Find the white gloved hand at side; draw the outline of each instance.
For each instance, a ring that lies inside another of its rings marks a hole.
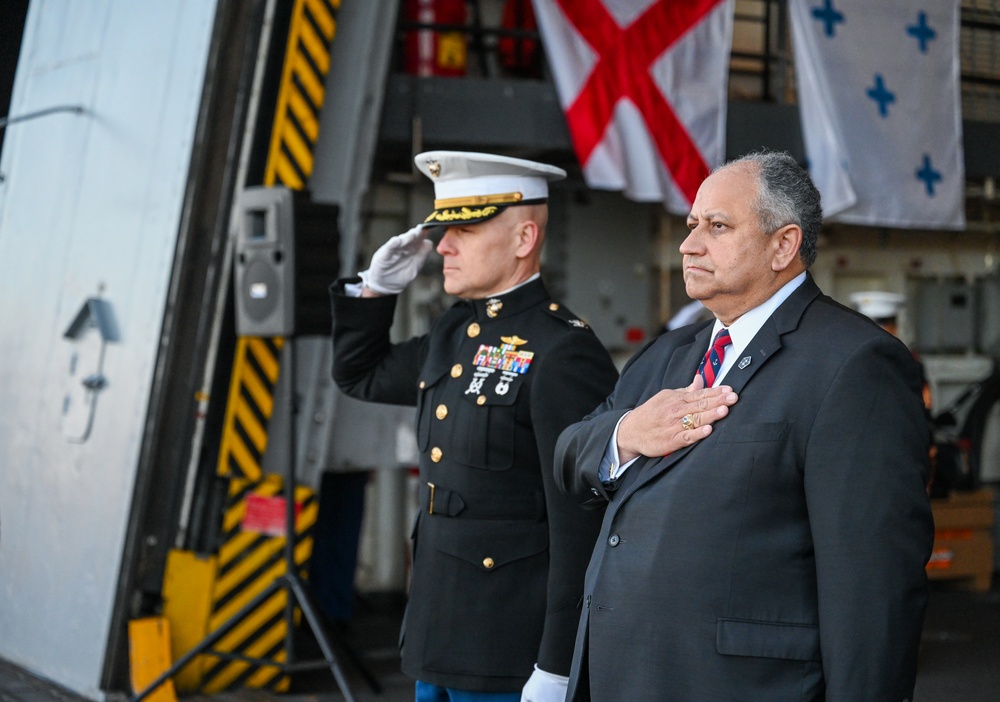
[[[386,295],[399,294],[418,274],[423,264],[433,247],[433,243],[426,239],[428,228],[421,223],[406,232],[392,237],[376,251],[373,256],[368,270],[359,273],[362,283],[375,293]]]
[[[536,664],[533,672],[522,691],[521,702],[564,702],[568,686],[568,678],[541,670]]]

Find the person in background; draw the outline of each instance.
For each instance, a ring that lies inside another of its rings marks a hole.
[[[906,302],[906,297],[902,294],[883,291],[866,291],[850,294],[850,304],[862,314],[870,318],[894,336],[898,336],[898,317]]]
[[[606,397],[618,376],[610,356],[585,321],[550,296],[539,272],[548,215],[548,182],[565,177],[564,170],[534,161],[470,152],[436,151],[418,154],[415,165],[435,184],[435,208],[425,222],[383,244],[357,279],[337,281],[332,288],[334,362],[333,377],[346,394],[363,400],[416,406],[420,474],[419,513],[413,531],[411,584],[401,637],[403,672],[415,678],[417,701],[525,700],[546,702],[564,699],[586,565],[602,519],[599,511],[586,511],[555,488],[552,460],[556,438],[565,427],[590,412]],[[419,272],[432,248],[429,235],[440,236],[436,249],[443,259],[444,290],[459,300],[439,317],[428,334],[392,344],[390,334],[397,297]]]
[[[899,316],[906,303],[906,297],[902,294],[883,291],[866,291],[851,294],[850,299],[851,305],[862,314],[870,318],[880,326],[894,336],[899,336]],[[917,359],[922,387],[922,396],[926,410],[929,414],[933,405],[930,387],[926,380],[926,375],[915,351],[913,356]]]
[[[928,439],[919,387],[912,379],[913,357],[901,342],[864,317],[822,294],[808,271],[815,259],[822,217],[819,194],[807,174],[787,153],[759,152],[721,166],[701,184],[688,219],[689,234],[680,247],[686,291],[712,311],[716,319],[664,333],[627,363],[612,395],[591,415],[566,429],[558,441],[555,466],[560,487],[584,502],[606,502],[604,521],[586,577],[585,599],[566,699],[611,702],[739,700],[795,700],[803,702],[903,702],[912,698],[927,589],[925,568],[933,541],[933,522],[927,493]],[[677,412],[677,402],[702,384],[724,391],[698,411]]]
[[[933,397],[924,366],[917,353],[912,351],[916,363],[908,367],[908,371],[915,374],[911,381],[920,384],[930,439],[929,455],[931,470],[927,488],[932,497],[942,497],[947,495],[954,484],[960,480],[962,463],[959,446],[953,441],[939,442],[937,436],[938,422],[933,413]],[[875,290],[853,293],[849,298],[852,306],[859,312],[868,317],[892,335],[899,337],[899,317],[906,304],[906,295],[884,291]]]

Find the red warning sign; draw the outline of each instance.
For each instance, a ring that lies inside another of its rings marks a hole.
[[[268,496],[251,494],[246,497],[246,510],[241,525],[242,531],[257,533],[270,536],[285,536],[287,532],[286,525],[286,505],[285,498],[280,496]],[[295,514],[296,520],[302,508],[301,503],[295,503]]]

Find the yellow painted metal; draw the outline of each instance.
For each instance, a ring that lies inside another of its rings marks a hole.
[[[147,617],[128,622],[130,674],[131,684],[134,692],[143,691],[171,666],[170,638],[170,627],[166,617]],[[153,702],[178,702],[172,679],[168,678],[145,698]]]
[[[235,478],[231,479],[229,500],[223,516],[224,533],[218,556],[218,570],[212,594],[213,609],[208,622],[209,632],[228,622],[286,572],[284,554],[285,538],[255,532],[244,528],[249,495],[272,499],[283,496],[283,480],[279,475],[267,474],[258,482]],[[202,667],[202,689],[207,692],[218,692],[234,686],[261,687],[282,691],[288,688],[289,680],[278,665],[286,660],[284,646],[287,630],[285,610],[288,595],[280,587],[240,620],[214,647],[215,651],[237,652],[248,657],[273,660],[275,665],[258,665],[206,655]],[[294,496],[299,507],[295,522],[296,540],[293,559],[300,571],[306,567],[312,551],[312,530],[318,515],[318,502],[314,490],[298,485]]]
[[[164,603],[163,615],[170,624],[170,649],[173,660],[178,660],[202,641],[208,633],[208,622],[212,607],[212,593],[217,571],[217,557],[198,554],[189,551],[173,550],[168,553],[163,590]],[[202,659],[197,657],[173,676],[176,689],[182,692],[192,692],[199,689],[201,682]]]
[[[233,476],[251,480],[259,480],[263,473],[261,462],[267,445],[267,424],[273,412],[275,390],[280,370],[280,353],[284,343],[283,338],[240,337],[237,342],[235,361],[231,379],[218,464],[218,474],[224,476]]]
[[[275,388],[280,372],[280,353],[285,341],[281,338],[240,337],[237,342],[223,426],[217,473],[230,479],[229,502],[223,516],[223,542],[218,552],[217,576],[212,588],[212,611],[206,622],[209,633],[227,623],[285,572],[284,537],[258,534],[242,530],[248,495],[276,496],[282,489],[282,477],[265,474],[261,463],[268,446],[268,422],[272,416]],[[314,149],[319,134],[320,114],[325,97],[325,80],[330,67],[330,45],[337,31],[336,14],[341,0],[296,0],[292,14],[263,184],[282,185],[294,190],[304,189],[313,167]],[[215,652],[229,652],[274,661],[276,665],[252,664],[205,655],[202,669],[202,689],[211,693],[238,686],[286,690],[290,681],[279,665],[286,660],[286,592],[280,587],[215,645]],[[312,548],[311,530],[317,517],[318,503],[311,488],[298,487],[295,498],[302,506],[295,523],[296,541],[293,559],[300,572],[305,571]]]
[[[303,101],[317,122],[325,97],[325,77],[329,70],[330,46],[336,32],[335,14],[340,5],[340,0],[297,0],[287,42],[289,50],[286,56],[278,99],[279,109],[275,119],[264,180],[265,185],[282,184],[293,189],[301,189],[311,172],[315,136],[309,139],[306,147],[291,151],[288,144],[296,116],[301,120]],[[292,115],[293,102],[296,106]]]

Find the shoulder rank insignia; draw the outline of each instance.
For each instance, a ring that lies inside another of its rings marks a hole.
[[[547,311],[553,316],[561,320],[572,327],[583,329],[589,329],[589,324],[582,319],[572,316],[573,314],[569,309],[555,302],[551,302],[548,306]]]

